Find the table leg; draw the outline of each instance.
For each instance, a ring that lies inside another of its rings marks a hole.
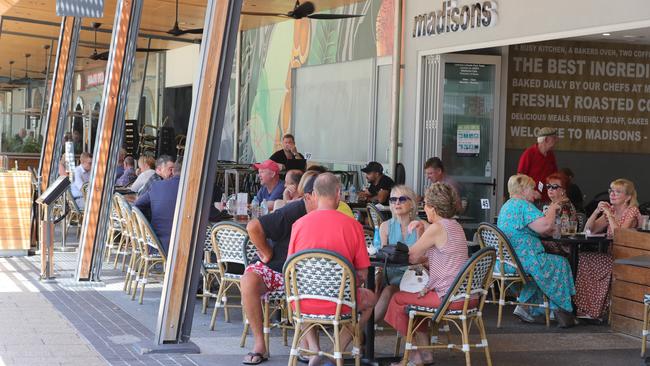
[[[577,275],[578,255],[578,249],[579,245],[570,245],[570,263],[573,276],[574,280],[576,279]]]
[[[365,327],[365,350],[363,354],[363,359],[368,360],[374,360],[374,346],[375,332],[374,309]],[[375,266],[371,265],[368,269],[367,288],[374,291],[375,285],[375,273],[376,271]]]

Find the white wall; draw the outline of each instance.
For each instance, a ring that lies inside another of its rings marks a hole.
[[[192,85],[196,79],[199,62],[199,44],[182,47],[167,51],[166,54],[165,87],[176,87]]]
[[[450,53],[460,51],[579,36],[610,31],[650,27],[650,7],[647,0],[570,0],[496,0],[498,20],[494,27],[477,29],[456,33],[448,33],[428,37],[412,38],[413,20],[416,15],[442,9],[442,1],[420,0],[406,0],[404,52],[405,69],[403,87],[403,146],[415,146],[417,71],[417,63],[420,52]],[[420,168],[421,162],[415,162],[415,148],[404,148],[401,161],[405,164],[406,172],[413,172]],[[458,0],[459,7],[477,2],[477,0]],[[413,185],[413,175],[408,175],[407,184]]]

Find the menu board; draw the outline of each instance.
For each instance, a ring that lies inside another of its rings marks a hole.
[[[650,153],[648,120],[650,116],[650,46],[599,42],[552,41],[548,42],[510,46],[508,64],[507,127],[506,143],[508,148],[525,148],[535,143],[535,132],[541,127],[553,127],[558,129],[560,139],[555,149],[569,151],[636,153]]]

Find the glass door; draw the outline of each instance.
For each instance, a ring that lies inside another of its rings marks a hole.
[[[461,200],[464,208],[459,220],[468,233],[474,231],[480,222],[492,222],[496,214],[497,168],[499,124],[500,56],[460,55],[441,55],[441,71],[443,78],[442,93],[442,101],[439,105],[442,117],[441,130],[438,134],[438,154],[444,163],[446,174],[459,183]]]

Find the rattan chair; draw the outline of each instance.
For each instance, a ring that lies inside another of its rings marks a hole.
[[[166,257],[160,242],[145,216],[137,207],[132,207],[133,222],[135,222],[134,228],[137,239],[136,243],[140,246],[140,254],[137,261],[138,267],[136,280],[137,284],[132,294],[132,300],[135,299],[138,283],[141,288],[139,300],[139,304],[143,303],[145,287],[149,280],[150,276],[150,271],[152,267],[158,264],[162,265],[162,271],[163,277],[166,263]]]
[[[497,226],[487,223],[481,223],[477,230],[479,242],[481,248],[490,247],[496,250],[499,263],[496,267],[492,277],[493,281],[491,285],[492,293],[492,300],[487,301],[487,303],[498,303],[498,310],[497,329],[501,324],[503,309],[504,305],[518,305],[539,307],[544,309],[546,325],[548,328],[550,324],[550,310],[548,297],[544,294],[542,304],[524,303],[517,301],[505,301],[507,291],[514,285],[522,287],[529,282],[534,282],[534,280],[529,274],[525,273],[516,253],[512,247],[506,235]],[[497,284],[499,292],[499,299],[497,302],[494,290],[494,283]],[[515,273],[507,273],[505,265],[509,265],[515,269]]]
[[[483,348],[485,353],[488,366],[492,365],[484,323],[482,316],[482,311],[492,279],[492,274],[496,259],[496,251],[492,248],[483,248],[473,255],[462,270],[457,276],[452,286],[439,307],[435,308],[423,306],[410,305],[406,307],[409,318],[405,349],[403,360],[408,360],[410,350],[435,349],[453,349],[462,351],[465,355],[466,365],[471,365],[470,348]],[[420,326],[425,326],[429,321],[431,326],[429,328],[437,329],[441,322],[453,324],[460,334],[462,344],[455,344],[451,343],[413,346],[413,336]],[[469,336],[473,323],[478,328],[481,339],[480,343],[470,344]],[[462,302],[462,309],[451,310],[450,305],[456,302]]]
[[[577,230],[578,232],[582,232],[584,229],[587,219],[585,214],[583,213],[576,213],[577,225]]]
[[[114,269],[117,269],[121,257],[122,272],[127,272],[126,278],[133,277],[135,274],[135,270],[133,250],[138,248],[136,242],[137,238],[133,230],[132,215],[132,211],[131,206],[125,198],[121,195],[117,194],[114,198],[117,202],[117,206],[120,211],[120,215],[122,231],[122,236],[125,238],[119,242],[115,250]],[[127,266],[126,257],[131,255],[131,258]],[[127,288],[127,284],[125,280],[125,289]]]
[[[217,293],[210,292],[213,284],[214,283],[220,283],[218,264],[212,260],[213,247],[212,242],[212,231],[214,224],[208,224],[206,232],[206,238],[204,244],[204,251],[201,271],[203,279],[202,284],[202,313],[206,315],[209,299],[217,297]]]
[[[641,358],[645,356],[647,344],[647,338],[650,333],[649,328],[648,330],[650,319],[650,294],[645,294],[643,299],[644,305],[644,317],[642,333]]]
[[[294,333],[288,365],[296,365],[297,356],[301,354],[310,355],[322,354],[335,359],[338,366],[343,366],[343,356],[348,355],[354,356],[356,366],[360,365],[360,331],[357,316],[356,281],[356,274],[354,268],[346,259],[334,252],[323,250],[306,250],[295,254],[288,259],[284,267],[285,286],[289,315],[294,325]],[[323,331],[333,343],[333,349],[331,353],[325,352],[316,353],[304,348],[300,347],[300,341],[310,330],[317,331]],[[300,306],[303,299],[318,299],[336,304],[336,312],[331,315],[321,315],[305,313]],[[347,327],[353,336],[352,341],[353,345],[351,352],[345,352],[340,342],[340,331]],[[344,305],[349,309],[345,312]]]
[[[270,354],[270,333],[273,328],[280,328],[282,332],[284,346],[288,346],[288,329],[294,329],[288,322],[288,311],[286,306],[285,291],[273,291],[264,295],[262,299],[263,319],[263,325],[264,339],[268,357]],[[240,347],[245,347],[246,338],[248,334],[249,324],[244,314],[244,328],[240,342]],[[279,314],[280,320],[272,323],[270,319],[277,313]]]
[[[69,206],[70,212],[66,220],[66,233],[73,222],[77,228],[77,236],[78,240],[80,239],[81,229],[82,221],[83,223],[84,211],[80,209],[72,195],[70,188],[66,189],[66,201]]]
[[[107,238],[104,250],[104,254],[103,256],[105,261],[109,262],[112,254],[115,250],[120,244],[123,239],[122,235],[122,216],[116,196],[119,193],[115,193],[111,200],[111,209],[110,224],[108,229]]]
[[[229,307],[241,307],[241,304],[237,305],[228,304],[227,292],[232,288],[240,289],[240,282],[243,274],[233,272],[229,265],[240,265],[245,268],[257,251],[254,246],[249,240],[247,231],[239,224],[232,222],[221,222],[213,226],[211,234],[212,244],[212,249],[216,256],[218,275],[220,282],[219,291],[216,296],[215,307],[211,318],[210,329],[214,330],[217,315],[219,308],[223,307],[226,322],[229,322]]]
[[[366,206],[367,215],[369,224],[372,228],[381,226],[383,222],[383,217],[381,213],[377,207],[373,204],[369,202]]]

